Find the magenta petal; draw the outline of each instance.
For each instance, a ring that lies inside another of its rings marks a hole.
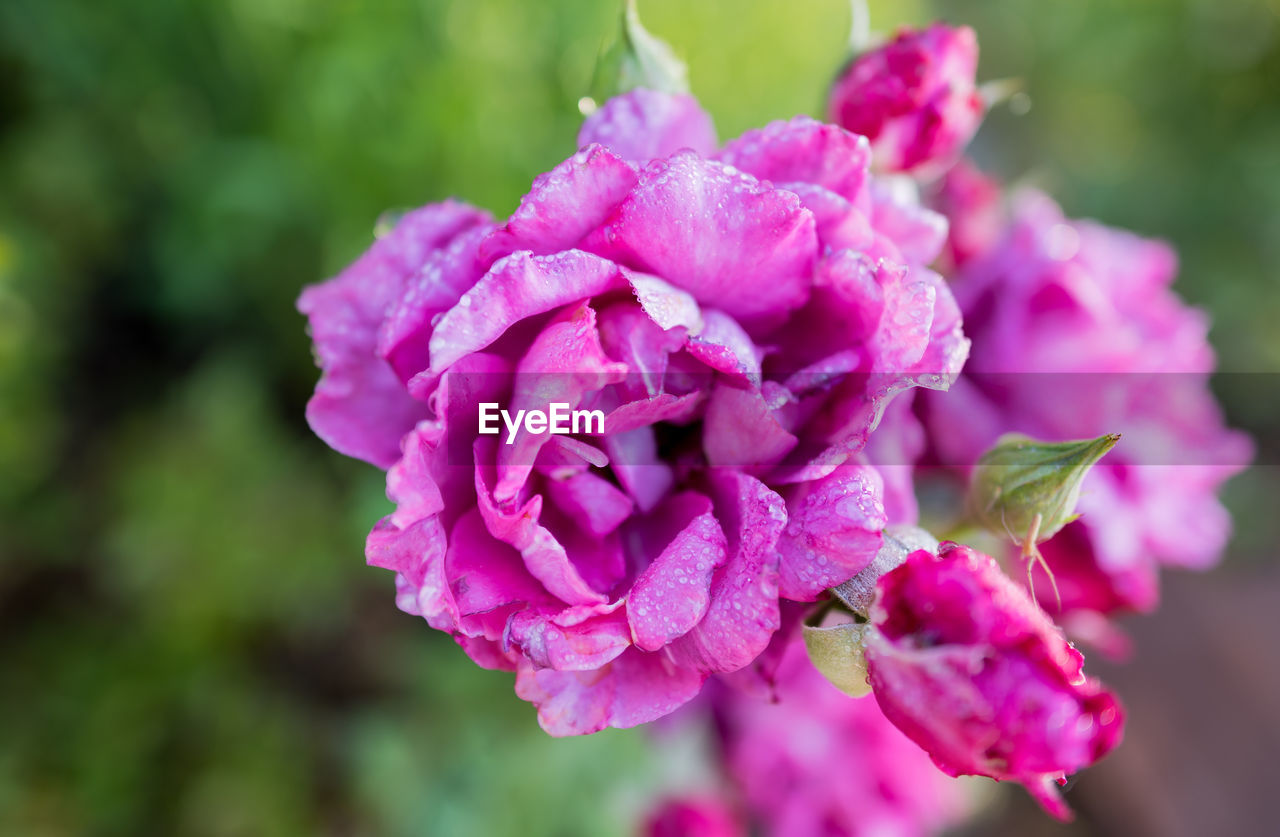
[[[762,128],[749,131],[727,143],[718,155],[718,159],[758,178],[780,184],[792,181],[810,183],[826,188],[861,208],[867,205],[866,192],[871,154],[867,139],[836,126],[819,122],[809,117],[800,116],[788,121],[776,121]]]
[[[488,215],[467,205],[450,201],[417,209],[403,216],[389,233],[377,240],[369,250],[334,279],[305,289],[298,301],[298,309],[307,316],[322,377],[307,407],[307,419],[313,430],[335,450],[385,468],[398,460],[400,438],[427,414],[425,408],[411,399],[393,371],[375,352],[378,332],[390,308],[401,295],[406,279],[426,261],[430,253],[466,229],[487,222]]]
[[[369,564],[397,571],[398,603],[402,610],[421,616],[436,630],[457,631],[460,618],[458,607],[448,583],[445,564],[446,538],[438,517],[432,517],[417,522],[403,530],[392,526],[387,519],[380,521],[366,539],[366,556]]]
[[[580,735],[599,731],[607,727],[628,728],[651,721],[670,713],[696,696],[706,676],[701,672],[675,664],[664,654],[643,652],[630,647],[607,665],[595,671],[560,671],[536,668],[525,660],[521,662],[516,675],[516,695],[537,706],[539,723],[545,731],[554,736]]]
[[[630,267],[660,276],[693,294],[698,301],[714,305],[741,319],[775,317],[804,304],[818,247],[813,215],[801,207],[798,196],[772,187],[724,165],[702,159],[690,152],[679,152],[667,160],[655,160],[642,171],[639,184],[606,225],[583,244]]]
[[[787,499],[787,526],[778,542],[780,561],[780,596],[790,600],[813,601],[826,589],[843,583],[866,567],[875,557],[883,541],[882,533],[887,521],[882,501],[883,487],[879,474],[868,466],[846,465],[819,481],[801,484],[791,491]]]
[[[710,117],[703,111],[694,97],[686,94],[671,94],[643,88],[638,88],[610,99],[585,119],[578,136],[579,148],[595,142],[606,146],[627,159],[640,162],[669,155],[678,150],[688,148],[704,156],[712,155],[717,145],[717,137]]]
[[[431,374],[437,377],[458,360],[493,343],[511,326],[521,320],[625,285],[617,266],[608,261],[581,251],[571,250],[549,256],[536,256],[526,252],[516,253],[501,260],[439,320],[430,340]]]
[[[609,306],[600,312],[598,320],[601,343],[608,354],[626,364],[630,373],[622,389],[625,397],[638,398],[655,395],[661,392],[669,355],[685,345],[687,334],[683,328],[666,331],[635,303],[627,302]]]
[[[481,514],[474,507],[461,517],[451,532],[445,564],[459,614],[464,617],[488,612],[513,603],[538,604],[551,601],[551,597],[529,573],[518,552],[508,545],[497,540],[487,531]]]
[[[539,254],[549,254],[574,248],[583,236],[605,221],[610,212],[621,202],[637,182],[636,172],[627,162],[609,150],[598,145],[589,145],[548,172],[537,177],[530,190],[505,226],[493,232],[480,246],[481,258],[487,263],[524,249]]]
[[[551,478],[546,481],[547,493],[558,508],[576,524],[581,526],[593,537],[602,537],[614,531],[633,512],[634,504],[628,496],[607,480],[588,472],[583,472],[561,479]]]
[[[694,298],[689,294],[657,277],[638,272],[623,270],[624,275],[631,285],[637,300],[646,314],[664,331],[680,327],[692,334],[698,334],[703,328],[701,312]]]
[[[645,651],[655,651],[687,632],[703,618],[709,605],[709,587],[715,570],[725,562],[727,555],[727,540],[713,512],[711,501],[704,496],[690,493],[682,496],[693,498],[704,507],[667,545],[655,560],[636,577],[628,598],[627,613],[635,645]]]
[[[517,648],[538,668],[548,668],[564,671],[585,671],[599,669],[621,654],[632,643],[625,616],[619,602],[561,610],[526,610],[516,613],[510,620],[507,635],[508,642]]]
[[[672,658],[683,665],[705,671],[724,672],[737,670],[754,660],[765,648],[780,624],[778,596],[778,558],[776,544],[786,524],[786,511],[782,498],[756,479],[735,471],[721,469],[709,472],[715,491],[716,512],[729,540],[729,559],[717,572],[711,586],[711,599],[706,616],[693,630],[668,645]]]
[[[760,382],[763,352],[757,348],[745,330],[730,316],[718,310],[708,308],[703,311],[704,327],[696,337],[690,340],[688,352],[713,369],[742,378],[756,385]]]
[[[774,465],[796,446],[798,439],[784,429],[759,390],[728,379],[720,379],[716,383],[706,410],[703,438],[703,447],[709,462],[714,466],[748,467]]]
[[[930,341],[937,292],[935,286],[920,276],[929,272],[923,269],[908,270],[883,261],[877,265],[875,276],[884,296],[884,308],[879,326],[867,343],[872,357],[872,371],[890,373],[910,371],[921,360]]]
[[[683,424],[693,420],[704,405],[706,398],[704,392],[696,391],[682,396],[676,396],[669,393],[662,393],[647,399],[629,402],[607,413],[604,422],[604,434],[608,435],[625,432],[640,427],[662,422],[677,424]]]
[[[585,395],[622,380],[627,367],[609,359],[604,353],[596,328],[595,311],[584,302],[575,309],[565,311],[542,330],[517,366],[514,389],[507,411],[516,416],[522,411],[539,410],[551,416],[550,404],[565,404],[570,411],[579,408]],[[532,433],[522,426],[513,437],[504,434],[497,456],[498,481],[494,489],[494,498],[500,502],[511,500],[520,492],[532,470],[539,450],[552,436],[549,432]]]
[[[819,241],[823,245],[834,249],[849,248],[870,252],[876,245],[876,235],[866,209],[860,209],[846,199],[826,188],[811,183],[789,182],[774,184],[779,188],[793,192],[799,196],[803,206],[814,214]]]
[[[482,238],[490,233],[491,228],[488,224],[472,228],[458,235],[447,246],[431,253],[426,262],[406,283],[403,295],[392,307],[378,334],[377,354],[389,363],[402,381],[407,383],[415,375],[428,367],[428,347],[434,319],[453,306],[484,272],[477,259],[477,248]]]
[[[642,426],[628,431],[614,433],[603,438],[602,442],[608,454],[616,476],[642,512],[650,511],[674,484],[674,475],[671,468],[658,458],[657,443],[651,426]]]
[[[569,605],[591,605],[603,603],[607,598],[592,588],[571,561],[565,548],[540,521],[542,510],[542,496],[536,495],[516,510],[500,507],[494,500],[487,486],[482,463],[488,448],[477,439],[475,483],[478,505],[487,528],[493,536],[519,550],[529,572],[552,594]]]
[[[946,217],[920,205],[916,182],[905,176],[876,178],[871,184],[871,215],[872,225],[878,233],[888,237],[907,260],[916,265],[929,265],[937,258],[947,240],[948,224]]]

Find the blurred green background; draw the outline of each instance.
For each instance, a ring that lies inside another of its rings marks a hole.
[[[333,453],[307,431],[302,410],[317,375],[294,299],[303,285],[333,274],[365,248],[379,213],[453,195],[506,214],[538,174],[570,154],[596,53],[614,34],[618,3],[583,0],[183,0],[6,0],[0,4],[0,835],[141,834],[628,834],[648,794],[673,778],[643,734],[630,730],[559,742],[544,736],[504,675],[479,671],[442,636],[394,608],[391,575],[363,565],[363,534],[387,508],[378,471]],[[976,26],[983,48],[982,78],[1023,77],[1033,105],[1025,116],[998,109],[980,133],[974,153],[992,171],[1049,184],[1069,211],[1171,239],[1183,255],[1182,294],[1211,312],[1223,369],[1263,374],[1280,370],[1280,292],[1280,3],[1257,0],[973,0],[872,4],[877,29],[940,16]],[[645,23],[689,61],[692,83],[724,136],[797,112],[820,113],[826,84],[842,60],[848,17],[845,1],[642,0]],[[1223,573],[1261,573],[1277,533],[1274,466],[1235,479],[1228,493],[1241,531]],[[1232,422],[1253,431],[1274,463],[1278,409],[1261,375],[1218,379]]]

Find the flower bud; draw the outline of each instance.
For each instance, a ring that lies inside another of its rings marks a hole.
[[[967,774],[1021,782],[1054,817],[1069,819],[1071,813],[1053,786],[1065,783],[1065,776],[1097,761],[1120,743],[1124,714],[1114,695],[1083,673],[1083,658],[1028,595],[1005,576],[992,558],[955,543],[943,543],[936,553],[920,549],[880,579],[864,642],[870,685],[885,716],[928,753],[943,771],[953,776]]]
[[[687,65],[677,58],[669,44],[649,32],[640,21],[635,0],[626,0],[618,40],[599,56],[591,87],[591,95],[581,100],[578,105],[585,115],[589,115],[597,105],[616,95],[640,88],[671,94],[688,94]]]
[[[972,29],[936,23],[921,31],[903,30],[889,42],[855,56],[832,87],[828,105],[829,119],[850,131],[867,137],[871,141],[875,165],[884,172],[939,173],[955,160],[976,131],[986,108],[975,82],[978,54],[977,39]]]
[[[979,522],[993,533],[1006,534],[1026,549],[1049,538],[1078,517],[1075,510],[1082,482],[1091,467],[1117,443],[1120,434],[1107,434],[1094,439],[1052,443],[1042,442],[1020,434],[1005,434],[980,458],[971,478],[969,493],[970,506]]]

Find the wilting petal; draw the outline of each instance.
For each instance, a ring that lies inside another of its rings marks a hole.
[[[668,159],[652,161],[641,173],[640,183],[603,228],[589,239],[589,247],[637,270],[658,275],[693,294],[698,301],[714,305],[739,318],[775,318],[804,303],[818,246],[813,218],[793,193],[780,191],[721,164],[700,159],[691,152],[680,152]]]
[[[778,542],[780,561],[780,595],[791,600],[813,601],[826,589],[846,581],[867,566],[875,557],[882,543],[881,533],[887,522],[881,499],[883,487],[879,474],[867,466],[848,465],[840,468],[821,480],[802,484],[791,490],[787,498],[787,526]]]
[[[690,149],[705,156],[715,152],[717,140],[712,120],[702,109],[695,98],[686,94],[673,94],[640,88],[612,98],[585,119],[578,136],[579,148],[595,142],[608,147],[624,158],[642,163],[655,158],[666,157],[681,149]]]
[[[534,181],[530,190],[505,226],[493,232],[481,245],[481,257],[487,264],[517,251],[527,250],[540,255],[573,249],[584,236],[604,221],[638,181],[633,167],[609,150],[598,145],[587,145],[580,151]]]

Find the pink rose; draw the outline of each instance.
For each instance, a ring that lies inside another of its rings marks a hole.
[[[1000,570],[993,559],[962,546],[944,542],[936,554],[920,549],[881,578],[870,616],[873,627],[866,640],[869,678],[877,703],[892,722],[932,756],[935,763],[949,775],[969,774],[1022,782],[1048,812],[1067,820],[1071,813],[1053,787],[1071,773],[1097,761],[1120,742],[1123,722],[1121,706],[1110,693],[1082,673],[1083,659],[1040,608]]]
[[[1012,223],[996,248],[967,263],[954,282],[975,347],[962,377],[944,399],[924,399],[930,439],[941,461],[965,469],[1004,432],[1018,432],[1048,441],[1096,437],[1105,433],[1121,433],[1121,442],[1086,478],[1077,510],[1084,516],[1042,547],[1062,596],[1062,610],[1108,613],[1120,608],[1146,610],[1157,603],[1157,571],[1161,564],[1203,569],[1216,562],[1229,536],[1231,521],[1215,495],[1223,482],[1247,463],[1252,448],[1244,436],[1227,429],[1207,382],[1214,364],[1204,313],[1187,306],[1171,289],[1177,258],[1165,244],[1091,222],[1068,220],[1048,197],[1028,192],[1017,199]],[[1035,588],[1046,608],[1058,610],[1052,587],[1042,575]]]
[[[789,641],[777,670],[772,701],[728,689],[718,690],[715,702],[727,771],[764,833],[804,837],[893,834],[907,837],[934,833],[961,818],[964,806],[961,788],[933,765],[927,755],[888,721],[873,699],[851,699],[828,683],[810,664],[802,641]]]
[[[830,120],[870,140],[877,166],[888,172],[934,173],[945,169],[960,153],[976,131],[984,114],[984,103],[975,85],[978,51],[975,33],[968,27],[953,28],[937,22],[922,30],[903,29],[890,41],[856,56],[833,85],[827,104]]]
[[[710,121],[692,98],[638,90],[606,103],[582,125],[581,150],[537,180],[514,213],[500,225],[456,203],[427,207],[409,216],[342,275],[302,296],[325,373],[316,395],[333,415],[312,411],[318,433],[341,449],[389,467],[386,490],[397,507],[368,536],[367,561],[395,572],[400,607],[450,635],[482,666],[516,671],[516,693],[538,706],[541,725],[557,736],[639,724],[664,715],[694,697],[709,676],[743,669],[766,647],[779,624],[779,600],[810,601],[861,570],[877,553],[886,519],[883,478],[867,461],[868,441],[894,395],[913,386],[945,387],[958,372],[969,348],[948,285],[923,266],[941,245],[940,220],[908,195],[877,196],[869,182],[867,142],[843,129],[802,117],[752,131],[716,150]],[[478,415],[485,404],[546,414],[554,403],[603,415],[602,424],[559,435],[531,423],[482,435]],[[444,234],[416,219],[461,216]]]

